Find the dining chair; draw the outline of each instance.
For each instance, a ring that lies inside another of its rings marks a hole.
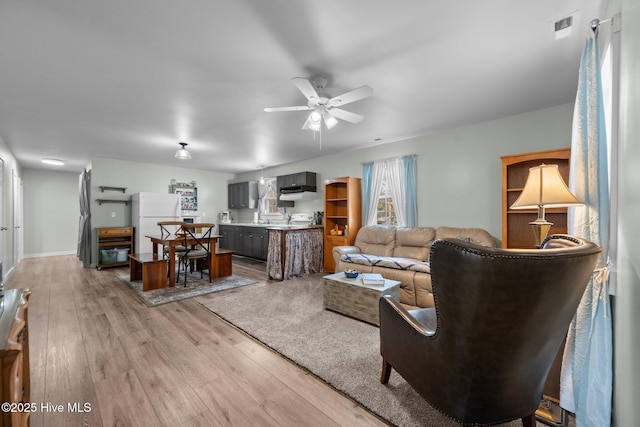
[[[382,296],[379,303],[380,323],[380,350],[382,357],[381,383],[388,384],[392,368],[433,406],[444,414],[465,425],[487,425],[501,423],[520,418],[524,426],[536,426],[535,413],[541,400],[545,381],[601,252],[600,247],[588,241],[567,235],[552,235],[543,244],[542,249],[502,249],[485,247],[455,239],[436,240],[431,247],[431,270],[435,307],[407,311],[402,305],[388,296]]]
[[[210,270],[211,267],[209,262],[212,250],[215,251],[215,241],[211,241],[212,232],[215,226],[213,223],[191,223],[182,225],[183,234],[181,236],[185,250],[177,254],[179,261],[184,273],[184,286],[187,287],[187,268],[190,267],[191,272],[195,262],[199,266],[201,277],[203,279],[203,271],[206,269]],[[178,271],[178,282],[180,277],[180,268]],[[211,282],[211,275],[209,270],[209,282]]]
[[[161,221],[156,224],[160,227],[161,236],[163,239],[173,235],[174,236],[179,236],[183,233],[182,228],[185,223],[181,221]],[[165,244],[163,247],[163,258],[168,256],[169,251],[169,247]],[[182,252],[185,250],[184,246],[175,246],[175,253]]]

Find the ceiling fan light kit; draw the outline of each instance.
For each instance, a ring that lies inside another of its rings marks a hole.
[[[332,129],[338,123],[338,119],[353,123],[358,123],[363,119],[362,115],[343,110],[337,107],[350,103],[355,102],[373,95],[373,89],[366,85],[332,98],[322,97],[317,93],[317,89],[323,89],[327,81],[325,77],[317,76],[310,80],[304,78],[296,77],[292,79],[295,85],[308,100],[307,106],[273,107],[264,108],[264,112],[301,111],[312,111],[307,118],[302,127],[303,130],[311,129],[315,132],[320,131],[323,120],[327,129]]]

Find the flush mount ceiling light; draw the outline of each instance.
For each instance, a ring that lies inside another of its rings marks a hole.
[[[182,142],[178,144],[182,146],[181,147],[175,154],[175,158],[183,160],[186,160],[191,159],[191,156],[189,152],[188,152],[185,147],[189,144]]]
[[[65,164],[62,160],[49,158],[43,158],[41,161],[42,163],[54,166],[62,166]]]

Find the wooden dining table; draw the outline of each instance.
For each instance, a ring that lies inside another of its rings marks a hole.
[[[176,254],[175,247],[185,245],[185,237],[172,234],[168,236],[156,235],[150,235],[144,236],[151,240],[153,248],[153,253],[159,256],[163,256],[163,253],[158,251],[163,251],[164,246],[169,247],[168,260],[175,260]],[[213,275],[216,252],[215,248],[217,240],[220,236],[218,235],[210,235],[208,239],[210,247],[210,258],[208,261],[210,279],[216,278]],[[175,287],[176,277],[175,262],[169,262],[169,287]],[[195,239],[191,238],[187,238],[187,245],[195,243]],[[197,238],[201,239],[202,235],[194,234]]]

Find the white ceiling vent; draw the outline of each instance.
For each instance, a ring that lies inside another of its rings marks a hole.
[[[570,16],[559,20],[554,23],[555,38],[556,40],[570,36],[572,28],[573,18],[574,17]]]

